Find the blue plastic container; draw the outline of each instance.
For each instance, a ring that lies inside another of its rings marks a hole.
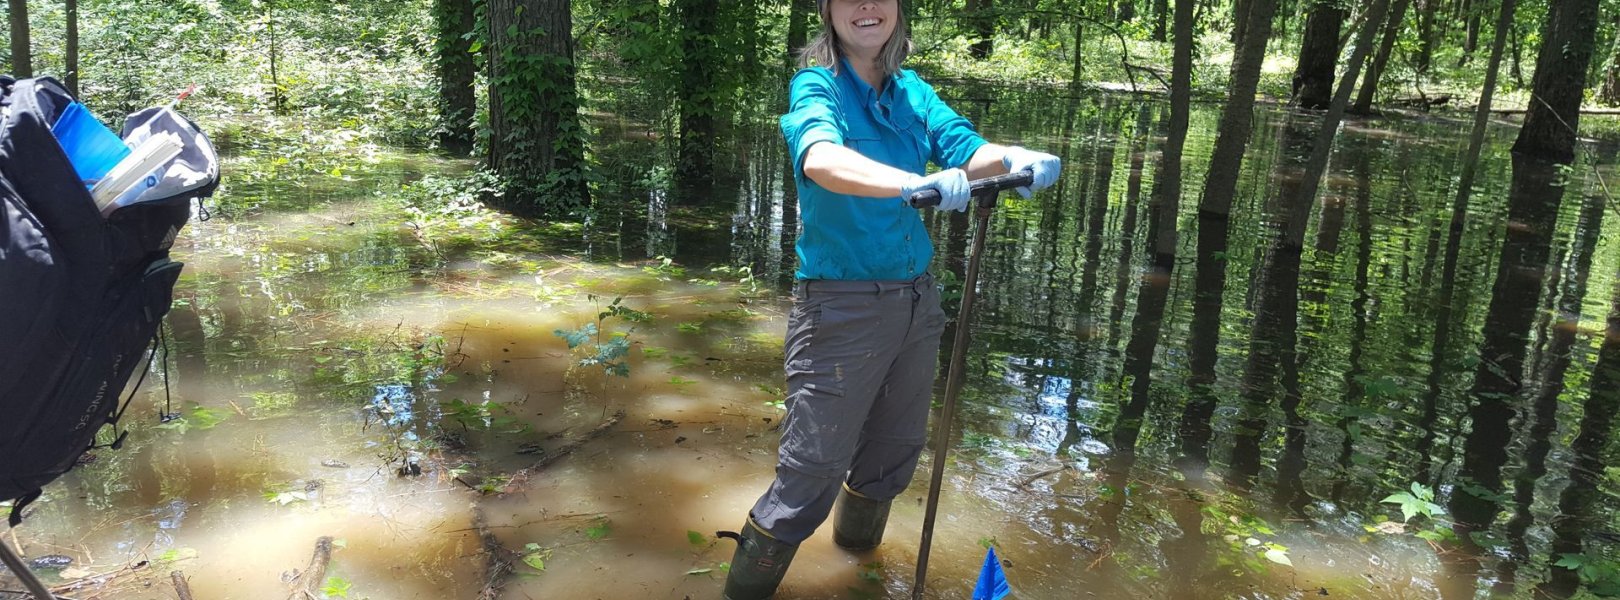
[[[52,132],[56,137],[82,181],[89,187],[103,177],[131,152],[119,136],[103,125],[82,103],[73,102],[62,113],[52,128]]]

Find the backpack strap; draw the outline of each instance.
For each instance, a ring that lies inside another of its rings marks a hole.
[[[42,496],[42,490],[36,490],[16,500],[12,507],[8,521],[10,527],[14,528],[20,525],[22,520],[22,510]]]

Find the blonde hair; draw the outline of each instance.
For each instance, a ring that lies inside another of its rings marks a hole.
[[[826,3],[822,3],[821,18],[823,25],[822,31],[804,47],[799,56],[799,63],[801,68],[820,66],[828,68],[836,73],[839,68],[840,59],[844,58],[845,54],[832,23]],[[892,76],[899,72],[901,65],[913,49],[913,45],[907,34],[908,25],[903,7],[898,7],[896,27],[876,60],[877,65],[882,71],[885,77]]]

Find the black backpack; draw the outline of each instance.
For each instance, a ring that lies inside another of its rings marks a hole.
[[[188,147],[176,161],[191,161],[201,174],[189,189],[167,198],[125,206],[103,218],[52,132],[52,124],[74,99],[55,79],[45,78],[13,81],[0,79],[9,113],[0,122],[0,345],[0,501],[12,499],[11,526],[19,524],[22,508],[39,497],[42,488],[72,468],[103,426],[116,423],[122,412],[118,400],[135,369],[140,368],[172,300],[172,290],[183,265],[168,259],[169,250],[191,213],[191,201],[209,197],[218,186],[218,160],[205,135],[187,120],[177,126]],[[143,123],[160,109],[149,109],[130,116],[124,133],[127,137],[132,124]]]

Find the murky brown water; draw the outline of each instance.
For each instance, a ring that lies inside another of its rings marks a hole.
[[[967,598],[988,544],[995,544],[1019,598],[1472,598],[1489,594],[1566,597],[1572,570],[1552,565],[1570,553],[1607,565],[1616,480],[1587,449],[1608,447],[1593,386],[1620,255],[1604,189],[1589,172],[1574,173],[1541,241],[1510,237],[1512,167],[1500,129],[1455,254],[1446,247],[1457,125],[1441,120],[1350,123],[1302,254],[1266,252],[1307,120],[1264,113],[1225,240],[1200,240],[1193,206],[1211,142],[1212,112],[1195,113],[1177,266],[1167,275],[1146,268],[1144,243],[1158,142],[1158,107],[1115,96],[1075,101],[1070,124],[1044,98],[1009,92],[975,114],[989,133],[1062,153],[1069,165],[1062,185],[1036,202],[1009,201],[995,219],[973,331],[963,423],[958,424],[930,572],[931,598]],[[198,600],[287,598],[284,573],[304,567],[319,536],[335,537],[329,596],[378,599],[475,598],[488,581],[475,513],[517,563],[499,598],[717,598],[732,547],[711,534],[736,527],[772,475],[780,400],[784,218],[780,146],[764,126],[717,184],[733,213],[729,226],[643,184],[638,171],[606,182],[603,193],[633,199],[582,229],[470,220],[449,244],[416,227],[392,201],[402,182],[458,166],[394,155],[347,181],[261,183],[225,191],[261,199],[260,208],[191,224],[175,253],[188,264],[168,326],[168,368],[154,367],[129,416],[130,442],[52,485],[17,535],[27,555],[67,554],[81,572],[44,571],[52,581],[152,560],[142,571],[63,594],[75,598],[173,598],[168,571],[184,571]],[[838,550],[825,530],[803,546],[779,598],[909,598],[926,482],[917,481],[897,503],[884,547],[869,554]],[[1503,341],[1488,324],[1524,311],[1491,300],[1502,248],[1546,248],[1527,335]],[[1458,497],[1483,488],[1486,536],[1434,545],[1414,535],[1476,508]],[[1399,506],[1382,501],[1416,483],[1436,492],[1440,521],[1418,518],[1401,530]],[[604,318],[600,336],[571,351],[557,333],[591,323],[617,299],[651,319]],[[625,333],[627,377],[578,363],[618,333]],[[942,279],[957,269],[964,225],[935,217]],[[1517,354],[1524,363],[1522,389],[1479,388],[1482,371]],[[621,410],[622,422],[543,469],[520,474]],[[1489,438],[1509,451],[1484,463],[1468,450]],[[1514,411],[1509,422],[1472,412],[1498,398]],[[1481,488],[1459,475],[1493,468],[1502,482]],[[179,422],[159,426],[165,383]],[[758,279],[708,271],[715,265],[748,265]],[[1606,589],[1594,568],[1582,593]],[[1224,283],[1203,277],[1222,262]]]

